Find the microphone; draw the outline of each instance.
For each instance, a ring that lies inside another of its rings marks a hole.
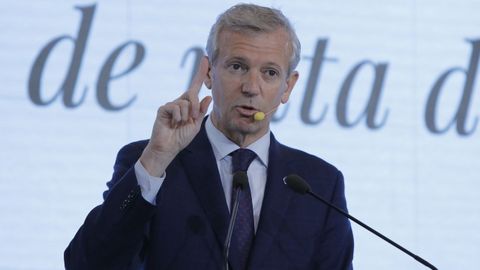
[[[301,195],[308,194],[332,208],[341,214],[369,231],[382,239],[402,251],[427,267],[433,270],[437,270],[437,268],[419,256],[411,252],[387,237],[372,228],[354,217],[350,215],[343,210],[336,206],[332,204],[323,198],[311,191],[311,187],[304,179],[297,175],[293,174],[287,176],[283,179],[284,183],[293,190]]]
[[[276,110],[280,105],[280,104],[276,106],[273,109],[266,113],[265,113],[261,111],[256,112],[253,116],[253,119],[258,122],[259,121],[260,121],[264,120],[266,115],[270,114]]]
[[[233,176],[233,185],[232,187],[235,192],[235,199],[234,203],[231,207],[231,213],[227,235],[225,240],[223,253],[224,255],[224,269],[229,270],[228,258],[232,235],[237,214],[239,205],[239,200],[238,200],[240,192],[247,188],[248,188],[248,177],[246,172],[242,171],[237,171]]]

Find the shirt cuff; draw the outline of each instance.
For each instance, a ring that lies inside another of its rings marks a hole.
[[[141,191],[142,197],[152,205],[156,205],[156,197],[164,180],[166,177],[166,173],[164,172],[161,177],[157,177],[151,176],[143,166],[138,159],[134,166],[135,174]]]

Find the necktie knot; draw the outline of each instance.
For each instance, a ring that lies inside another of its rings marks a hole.
[[[232,157],[232,173],[234,173],[238,171],[242,171],[246,172],[251,163],[256,157],[256,153],[251,150],[242,148],[241,148],[234,151],[230,154]]]

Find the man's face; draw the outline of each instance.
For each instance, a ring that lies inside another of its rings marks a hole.
[[[252,116],[259,111],[267,113],[273,110],[281,103],[286,103],[293,88],[298,78],[298,72],[288,74],[290,57],[292,52],[292,46],[285,30],[279,29],[270,33],[243,34],[231,31],[222,31],[218,38],[218,55],[216,60],[210,68],[207,80],[205,82],[208,88],[212,89],[213,105],[213,110],[211,115],[214,125],[228,137],[237,143],[239,136],[245,138],[240,140],[242,145],[247,145],[267,133],[272,113],[268,115],[261,121],[255,121]]]

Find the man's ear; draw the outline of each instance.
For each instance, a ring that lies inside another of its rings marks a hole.
[[[287,85],[286,89],[282,95],[281,98],[281,102],[284,104],[288,102],[289,98],[290,95],[299,77],[299,73],[297,71],[293,71],[289,76],[287,79],[286,83]]]
[[[210,60],[208,61],[209,65],[206,77],[204,81],[205,86],[209,89],[213,88],[212,87],[212,76],[213,78],[212,64]]]

